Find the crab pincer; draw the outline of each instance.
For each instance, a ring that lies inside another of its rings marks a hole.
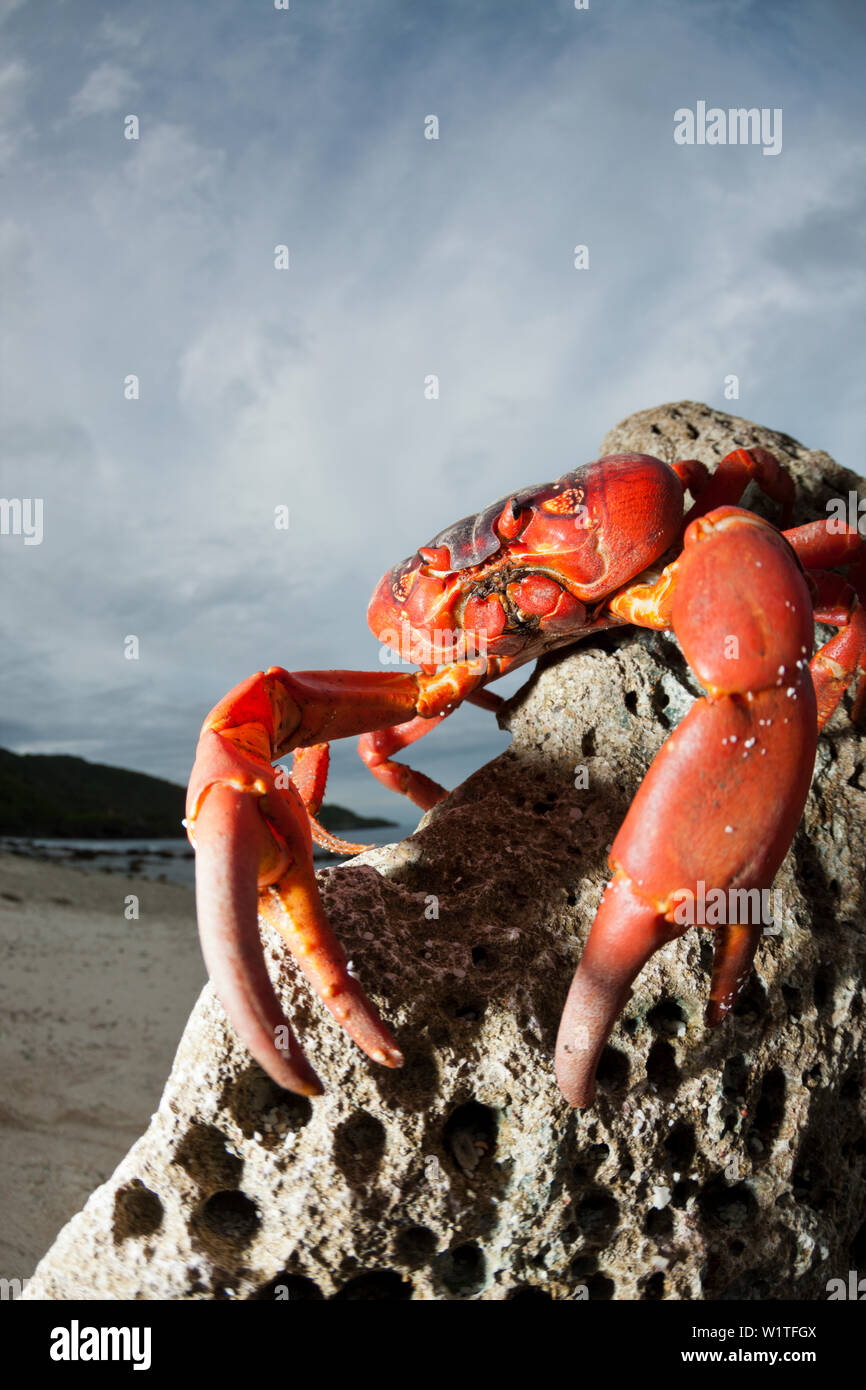
[[[240,1039],[273,1079],[287,1089],[308,1095],[320,1094],[324,1087],[304,1056],[268,975],[259,930],[259,917],[279,931],[302,972],[344,1030],[372,1060],[392,1068],[403,1064],[402,1052],[357,980],[349,972],[347,959],[324,911],[314,870],[311,835],[320,833],[329,847],[358,851],[365,846],[348,845],[323,832],[316,821],[327,769],[322,734],[338,737],[428,718],[433,722],[457,699],[472,692],[485,675],[485,662],[476,660],[442,676],[339,672],[291,674],[275,667],[238,685],[207,717],[201,733],[187,799],[187,831],[196,851],[197,914],[203,953],[213,984]],[[298,783],[272,764],[272,759],[296,748],[314,756],[298,758]]]

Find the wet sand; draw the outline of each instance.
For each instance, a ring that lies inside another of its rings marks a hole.
[[[190,888],[67,867],[0,853],[0,1252],[0,1279],[26,1279],[67,1220],[79,1210],[93,1189],[105,1180],[145,1128],[158,1103],[185,1023],[206,977],[195,928],[194,895]],[[139,920],[126,920],[126,895],[139,896]]]

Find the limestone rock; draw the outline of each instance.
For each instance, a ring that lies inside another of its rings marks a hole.
[[[609,844],[652,757],[698,691],[672,637],[631,631],[605,636],[543,665],[501,715],[513,744],[426,816],[414,837],[320,874],[326,908],[360,976],[407,1051],[405,1069],[391,1072],[365,1059],[311,997],[275,936],[267,936],[271,973],[329,1093],[312,1104],[272,1086],[235,1040],[209,987],[188,1023],[158,1113],[113,1176],[62,1231],[28,1287],[28,1298],[647,1299],[822,1298],[827,1281],[863,1264],[866,1148],[863,987],[866,940],[862,862],[866,744],[840,710],[820,742],[817,771],[803,823],[775,884],[776,934],[764,936],[753,977],[724,1028],[709,1033],[701,1020],[709,982],[712,933],[696,928],[657,955],[640,978],[602,1062],[599,1098],[588,1112],[570,1111],[555,1086],[552,1057],[560,1009],[606,879]],[[631,450],[714,462],[735,445],[759,443],[781,455],[798,482],[798,521],[826,514],[825,501],[860,484],[827,456],[753,424],[689,402],[637,413],[610,433],[598,453]]]

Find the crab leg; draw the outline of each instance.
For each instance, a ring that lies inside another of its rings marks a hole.
[[[813,642],[812,605],[804,577],[776,529],[752,514],[727,506],[693,522],[686,531],[683,557],[666,571],[660,602],[669,611],[680,645],[707,694],[695,704],[656,756],[613,844],[610,857],[613,878],[604,895],[569,992],[557,1040],[556,1073],[565,1098],[575,1107],[591,1104],[598,1060],[638,972],[660,946],[685,932],[691,923],[683,907],[708,900],[711,890],[720,890],[735,911],[719,923],[707,1023],[721,1023],[746,979],[761,928],[753,910],[755,890],[769,889],[793,838],[808,793],[817,742],[817,709],[807,658]],[[618,595],[618,613],[629,607],[626,593]],[[644,585],[640,621],[645,623],[647,599]]]
[[[394,761],[391,755],[404,749],[434,730],[449,713],[453,711],[453,707],[435,719],[418,718],[403,724],[361,735],[358,746],[359,755],[374,777],[390,790],[406,796],[424,811],[428,810],[449,794],[440,784],[405,764]],[[485,689],[479,689],[466,696],[467,702],[494,713],[504,705],[503,698]]]
[[[374,847],[371,845],[345,841],[329,832],[316,818],[324,797],[330,761],[330,744],[322,743],[294,750],[294,763],[289,776],[298,790],[307,812],[312,838],[321,846],[335,854],[356,855]]]
[[[388,1066],[399,1066],[403,1058],[394,1040],[348,969],[345,956],[324,914],[313,869],[309,813],[300,790],[291,779],[277,780],[272,761],[286,752],[422,716],[433,720],[473,692],[487,676],[485,660],[457,663],[434,674],[327,672],[289,673],[278,667],[261,672],[236,687],[207,717],[201,732],[187,798],[187,831],[196,851],[197,908],[203,953],[219,995],[238,1034],[260,1064],[282,1087],[308,1094],[318,1093],[322,1086],[303,1057],[267,975],[257,923],[256,894],[262,914],[280,931],[300,966],[343,1027],[368,1055]],[[321,759],[314,758],[298,777],[309,805],[317,810],[322,793]]]
[[[697,460],[685,460],[675,466],[675,470],[697,500],[684,518],[684,530],[694,520],[724,506],[739,502],[749,482],[755,481],[763,493],[782,506],[782,526],[788,526],[795,497],[794,483],[787,471],[770,452],[760,447],[736,449],[722,459],[711,476]]]
[[[852,718],[856,722],[861,718],[866,704],[866,553],[866,543],[855,528],[831,529],[830,520],[822,520],[783,533],[809,574],[816,620],[840,629],[814,656],[811,667],[818,703],[818,726],[821,730],[834,712],[852,681],[857,680]],[[848,566],[848,578],[823,571],[832,566]]]
[[[419,717],[405,724],[365,734],[359,740],[358,749],[360,757],[376,779],[391,790],[405,795],[415,804],[426,811],[448,794],[443,787],[425,775],[404,764],[392,760],[391,755],[414,743],[432,731],[441,722],[441,718],[431,720]]]

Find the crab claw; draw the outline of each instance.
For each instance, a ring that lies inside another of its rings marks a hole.
[[[278,788],[262,768],[254,782],[240,774],[245,755],[238,755],[235,776],[211,783],[195,801],[196,811],[189,828],[196,848],[196,885],[199,930],[204,958],[218,995],[239,1038],[276,1083],[299,1094],[320,1095],[324,1088],[302,1051],[283,1012],[267,972],[257,921],[259,914],[280,932],[305,975],[345,1030],[372,1059],[392,1067],[402,1065],[402,1053],[356,980],[349,974],[346,957],[323,911],[315,876],[307,812],[293,784]],[[221,762],[230,754],[224,742],[213,746],[213,756]],[[209,730],[202,740],[219,739]]]
[[[762,893],[770,887],[791,844],[806,802],[816,752],[818,719],[814,683],[805,660],[812,643],[812,605],[803,575],[779,533],[756,516],[728,506],[692,523],[686,532],[684,557],[677,561],[671,623],[688,662],[708,694],[697,700],[657,754],[611,847],[613,876],[603,896],[567,998],[557,1042],[556,1069],[561,1091],[572,1106],[592,1104],[599,1058],[640,970],[661,946],[684,933],[690,922],[687,903],[705,903],[691,921],[716,927],[713,973],[705,1022],[714,1027],[725,1019],[746,981],[762,931]],[[723,914],[713,918],[705,911],[709,889]]]
[[[226,785],[213,788],[202,806],[196,826],[196,885],[198,925],[203,956],[214,987],[241,1041],[270,1076],[284,1088],[306,1095],[322,1094],[323,1087],[304,1056],[283,1013],[265,966],[257,919],[257,867],[263,822],[252,797]]]

